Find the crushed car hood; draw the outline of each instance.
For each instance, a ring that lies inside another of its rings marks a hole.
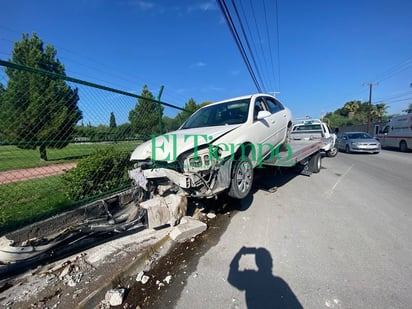
[[[141,144],[132,152],[130,160],[147,161],[151,160],[154,161],[161,161],[174,162],[179,155],[193,148],[197,145],[197,147],[213,142],[220,137],[240,126],[239,123],[235,125],[228,125],[208,127],[204,127],[189,129],[183,129],[157,136]]]

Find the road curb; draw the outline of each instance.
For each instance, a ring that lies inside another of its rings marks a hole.
[[[136,274],[140,271],[147,267],[148,261],[157,259],[167,254],[173,245],[174,241],[167,235],[166,235],[154,244],[147,248],[143,250],[143,252],[124,269],[123,269],[118,273],[112,276],[110,281],[105,284],[100,288],[85,298],[77,305],[76,309],[92,308],[96,307],[104,298],[106,291],[112,288],[116,287],[116,284],[126,278]]]

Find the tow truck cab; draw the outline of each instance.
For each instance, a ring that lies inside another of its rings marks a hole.
[[[318,139],[323,141],[323,145],[321,150],[327,154],[327,156],[332,157],[336,156],[337,152],[336,144],[336,135],[332,131],[327,124],[319,119],[306,118],[295,120],[293,125],[291,134],[291,138],[295,140],[309,140]]]

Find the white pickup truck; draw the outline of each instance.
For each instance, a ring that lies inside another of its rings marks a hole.
[[[335,157],[338,151],[335,144],[336,142],[336,136],[331,130],[327,124],[318,119],[305,119],[294,123],[292,129],[290,138],[293,140],[313,140],[318,139],[322,141],[323,145],[321,149],[327,156],[331,157]]]

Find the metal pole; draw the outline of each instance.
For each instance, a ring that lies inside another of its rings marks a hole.
[[[159,93],[157,97],[157,101],[159,102],[159,122],[160,134],[163,134],[163,123],[162,119],[163,115],[162,111],[162,107],[160,103],[160,99],[163,91],[164,90],[164,86],[162,85],[160,88]]]

